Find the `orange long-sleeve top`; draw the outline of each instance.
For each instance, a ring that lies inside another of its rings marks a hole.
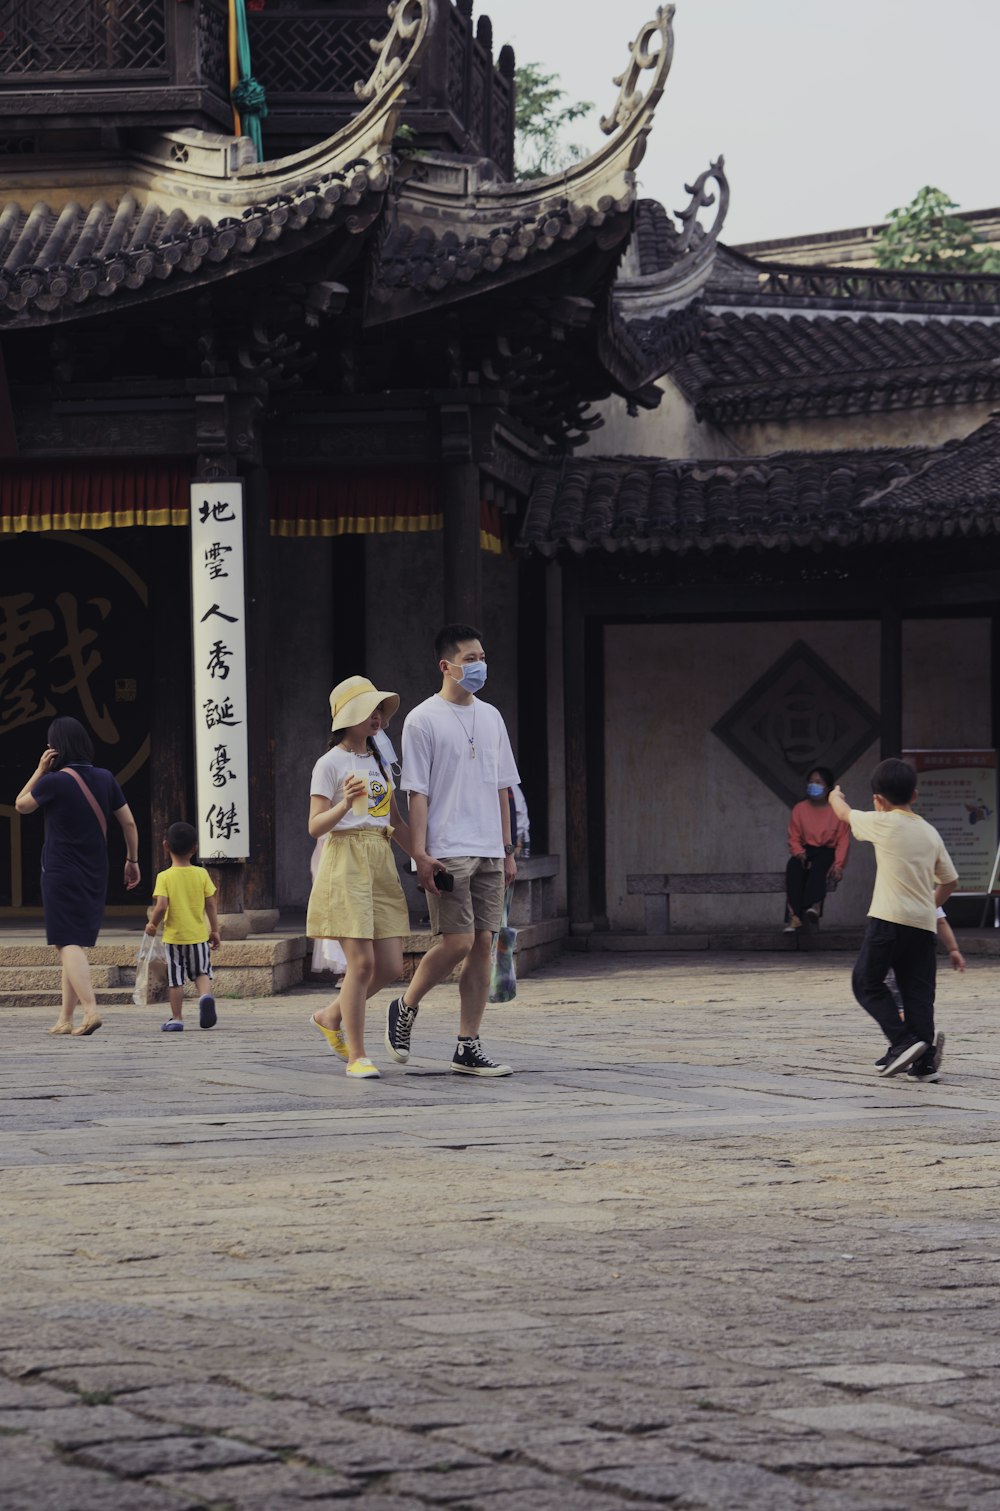
[[[793,808],[789,819],[788,838],[789,850],[793,856],[804,857],[806,846],[833,848],[835,852],[834,865],[841,870],[846,863],[850,841],[850,830],[848,824],[837,818],[828,803],[816,805],[807,799],[799,802]]]

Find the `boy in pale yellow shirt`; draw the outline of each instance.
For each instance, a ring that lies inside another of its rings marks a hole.
[[[167,844],[171,857],[171,867],[159,873],[154,886],[154,908],[146,928],[146,934],[155,935],[160,922],[164,922],[163,940],[167,953],[171,1018],[162,1024],[162,1031],[183,1032],[183,997],[185,980],[194,981],[199,995],[199,1022],[202,1029],[211,1029],[217,1022],[215,1000],[211,992],[212,971],[210,951],[220,944],[215,887],[207,871],[191,862],[197,850],[197,833],[191,824],[177,821],[167,831]]]
[[[915,768],[899,758],[883,760],[871,774],[874,812],[852,810],[838,785],[828,798],[836,816],[848,823],[855,838],[873,843],[876,856],[876,879],[865,935],[852,978],[853,995],[882,1029],[890,1045],[878,1064],[881,1077],[891,1077],[916,1065],[919,1079],[937,1079],[945,1037],[934,1029],[934,1010],[936,977],[937,913],[957,885],[958,875],[938,832],[911,809],[917,786]],[[892,969],[902,1005],[902,1017],[885,979]]]

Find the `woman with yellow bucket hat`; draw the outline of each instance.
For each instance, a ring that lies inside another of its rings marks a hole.
[[[316,763],[311,777],[309,834],[326,840],[309,900],[306,930],[311,939],[339,939],[348,965],[338,998],[310,1019],[335,1053],[347,1062],[346,1075],[359,1079],[377,1078],[380,1072],[364,1052],[365,1000],[403,974],[402,936],[409,931],[409,918],[390,843],[393,836],[408,855],[410,851],[409,827],[399,816],[390,773],[379,754],[374,737],[398,709],[399,696],[376,688],[366,677],[352,676],[331,691],[332,732],[327,751]]]

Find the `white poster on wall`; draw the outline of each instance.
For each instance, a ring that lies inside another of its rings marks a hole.
[[[938,830],[959,874],[958,894],[986,894],[996,887],[995,864],[998,842],[997,801],[997,751],[989,750],[916,750],[904,752],[904,758],[913,764],[918,774],[918,789],[914,804],[915,811]]]
[[[212,862],[243,861],[249,858],[249,794],[243,504],[243,484],[237,481],[209,482],[192,483],[190,523],[192,582],[195,756],[200,860]]]

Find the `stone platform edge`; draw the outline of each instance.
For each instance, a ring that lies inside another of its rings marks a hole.
[[[311,977],[309,966],[313,944],[304,934],[255,935],[244,940],[223,942],[212,955],[215,994],[220,1000],[271,996],[291,990],[310,980],[320,982],[330,977]],[[0,1005],[16,1007],[22,994],[34,1006],[39,992],[33,991],[26,976],[37,971],[56,1003],[58,994],[53,968],[59,963],[54,948],[40,943],[0,945]],[[104,987],[114,991],[133,987],[141,932],[132,937],[99,944],[86,952],[94,969],[99,1001]],[[568,920],[556,918],[518,928],[517,972],[524,977],[561,953],[568,934]],[[420,958],[431,947],[432,935],[419,930],[404,937],[404,980],[410,979]],[[11,970],[10,989],[5,989],[4,970]]]

